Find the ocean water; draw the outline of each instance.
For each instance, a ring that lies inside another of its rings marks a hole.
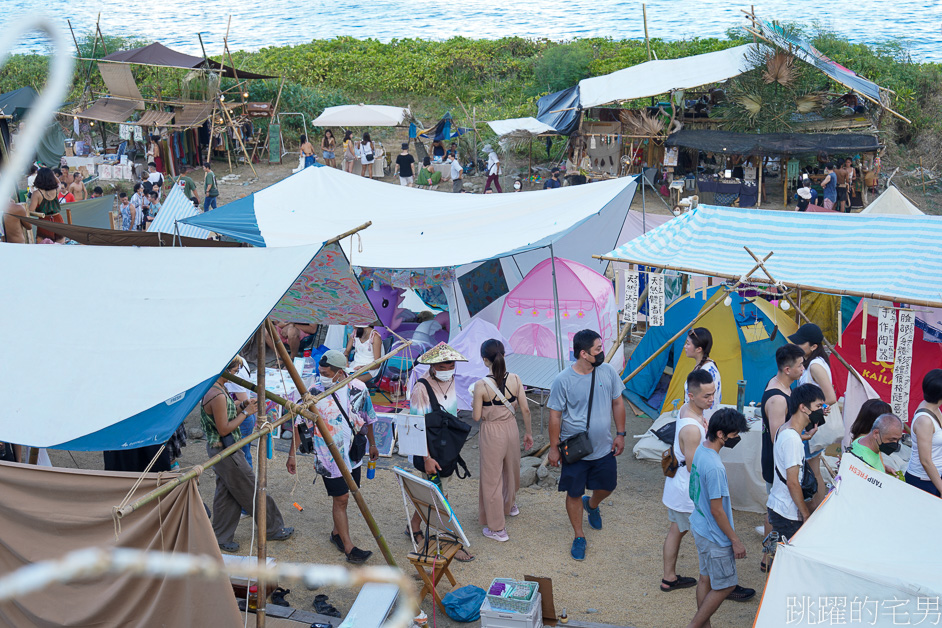
[[[446,39],[450,37],[495,38],[515,36],[561,39],[600,37],[644,39],[641,2],[616,0],[351,0],[81,0],[0,0],[0,26],[19,15],[42,11],[64,24],[69,18],[77,34],[91,32],[100,12],[102,31],[109,35],[137,35],[192,54],[201,54],[197,33],[201,33],[209,55],[221,54],[228,21],[231,15],[230,48],[252,50],[344,35],[387,41],[398,38]],[[847,36],[849,41],[876,44],[889,38],[904,38],[914,60],[942,62],[942,0],[831,0],[774,0],[754,3],[757,14],[766,19],[818,22]],[[724,35],[727,29],[748,23],[740,10],[751,5],[729,0],[651,0],[646,4],[650,37],[673,40]],[[43,42],[37,38],[23,41],[16,50],[43,50]]]

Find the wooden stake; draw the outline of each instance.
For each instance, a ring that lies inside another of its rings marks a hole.
[[[257,552],[258,564],[263,566],[267,564],[267,446],[268,441],[271,437],[270,432],[260,443],[256,460],[258,478],[255,509],[256,513],[255,519],[257,528]],[[267,318],[265,323],[259,327],[257,334],[258,351],[257,356],[257,419],[264,417],[261,424],[267,423],[266,394],[266,354],[265,327],[269,324]],[[264,578],[260,576],[257,582],[257,595],[256,628],[265,628],[266,620],[265,608],[267,603],[267,598]]]
[[[922,188],[924,196],[925,196],[926,191],[925,184],[925,172],[923,166],[923,159],[921,156],[919,161],[920,165],[920,170],[922,182]]]
[[[643,12],[643,20],[645,37],[645,41],[647,49],[647,53],[648,61],[652,61],[652,55],[650,46],[650,42],[648,34],[648,30],[646,14],[646,4],[642,4]]]
[[[385,538],[371,513],[361,492],[351,474],[346,461],[331,436],[323,417],[317,411],[313,405],[311,409],[316,426],[329,450],[334,461],[341,473],[351,494],[356,502],[388,565],[395,567],[396,563],[392,555]],[[278,353],[298,390],[307,390],[306,385],[297,370],[278,334],[271,334]],[[293,437],[292,442],[292,449],[296,445]]]

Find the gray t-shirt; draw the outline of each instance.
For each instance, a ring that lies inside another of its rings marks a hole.
[[[552,385],[548,405],[551,410],[560,411],[562,415],[560,439],[564,440],[586,429],[586,423],[590,390],[591,374],[580,374],[570,366],[556,377]],[[595,393],[593,397],[591,419],[589,423],[589,438],[593,446],[593,451],[585,460],[595,460],[603,457],[612,451],[613,439],[611,432],[612,418],[612,401],[620,396],[625,387],[616,369],[606,362],[596,368]]]

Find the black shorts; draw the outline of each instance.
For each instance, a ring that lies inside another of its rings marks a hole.
[[[848,188],[839,186],[837,189],[837,202],[846,202],[848,199]]]
[[[773,530],[779,534],[780,540],[790,539],[795,535],[804,523],[800,520],[791,520],[780,515],[775,511],[767,507],[769,522]]]
[[[335,478],[323,478],[323,483],[328,495],[332,497],[339,497],[348,494],[349,489],[343,476]],[[352,470],[351,474],[357,486],[360,487],[361,473],[362,465]]]
[[[586,489],[611,491],[616,488],[617,480],[617,463],[613,452],[601,458],[593,460],[584,459],[572,464],[562,463],[558,487],[558,491],[566,491],[570,497],[579,497],[585,494]]]

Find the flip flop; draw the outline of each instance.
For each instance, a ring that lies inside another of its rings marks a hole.
[[[472,562],[476,557],[469,554],[467,552],[464,548],[454,555],[454,559],[460,562],[465,563]],[[465,557],[459,556],[460,552],[464,553]]]

